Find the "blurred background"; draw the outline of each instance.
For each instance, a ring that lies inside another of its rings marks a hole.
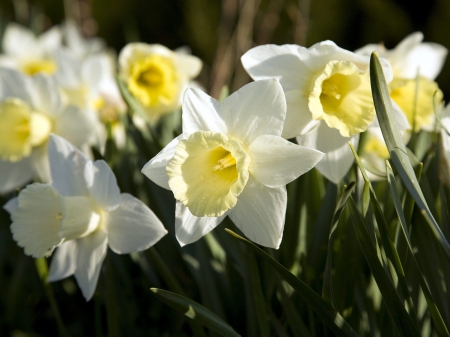
[[[388,49],[393,48],[407,35],[416,31],[423,31],[426,42],[436,42],[450,49],[450,0],[297,0],[53,0],[0,0],[0,38],[8,22],[14,21],[31,28],[38,34],[68,18],[76,20],[85,36],[100,36],[118,53],[126,43],[136,41],[162,44],[172,49],[186,46],[205,63],[198,81],[213,97],[218,97],[223,86],[228,84],[231,93],[250,81],[240,63],[240,56],[253,46],[270,43],[279,44],[294,43],[308,47],[317,42],[329,39],[346,49],[354,50],[370,43],[383,42]],[[153,298],[148,290],[151,285],[161,286],[150,263],[139,256],[131,257],[136,264],[130,264],[130,256],[118,256],[109,252],[106,264],[114,275],[101,278],[97,288],[101,295],[86,304],[72,277],[53,285],[64,321],[73,336],[101,336],[108,330],[108,335],[147,336],[173,335],[185,324],[184,317]],[[0,209],[0,336],[57,336],[57,328],[33,262],[12,240],[9,228],[10,220],[6,212]],[[246,322],[240,319],[239,299],[246,297],[246,291],[238,285],[226,308],[228,321],[239,331],[245,331]],[[206,287],[195,288],[193,279],[186,276],[195,272],[173,260],[171,268],[186,289],[187,296],[196,300]],[[442,72],[436,80],[444,93],[444,100],[450,101],[450,62],[447,61]],[[171,232],[159,253],[170,260],[170,250],[179,252]],[[168,202],[167,212],[173,217],[173,199],[168,191],[157,190],[160,203]],[[201,275],[196,283],[219,281],[210,276]],[[202,244],[188,248],[201,255],[206,247]],[[122,321],[105,321],[104,316],[112,313]],[[206,307],[214,307],[215,298],[211,298]],[[7,200],[0,198],[1,206]],[[143,269],[148,277],[142,277]],[[263,268],[263,273],[272,271]]]
[[[183,46],[191,47],[193,54],[201,58],[205,63],[199,82],[214,96],[218,97],[221,87],[229,83],[231,91],[235,91],[250,80],[239,63],[240,56],[253,46],[270,43],[280,44],[293,43],[308,47],[317,42],[329,39],[346,49],[354,50],[368,43],[383,42],[387,48],[392,48],[407,35],[416,31],[423,31],[426,41],[436,42],[450,48],[450,0],[298,0],[132,0],[1,0],[0,5],[0,22],[2,29],[11,20],[31,27],[37,32],[44,30],[52,25],[61,23],[65,17],[70,17],[80,24],[86,37],[97,35],[105,39],[108,44],[118,52],[127,42],[138,41],[163,44],[173,49]],[[448,61],[437,81],[444,93],[444,97],[447,102],[450,96],[450,64]]]

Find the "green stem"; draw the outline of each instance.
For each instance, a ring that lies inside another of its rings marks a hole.
[[[58,306],[54,294],[53,289],[48,281],[48,267],[47,262],[45,258],[39,258],[35,260],[35,264],[41,281],[51,308],[53,312],[57,324],[59,335],[64,337],[68,337],[69,335],[65,326],[62,320]]]

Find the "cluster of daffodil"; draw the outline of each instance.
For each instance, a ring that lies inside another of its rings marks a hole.
[[[422,42],[422,34],[416,33],[409,36],[394,49],[387,52],[382,45],[369,45],[355,52],[345,50],[330,41],[318,43],[309,48],[295,45],[265,45],[252,48],[241,57],[244,68],[255,81],[245,86],[220,102],[194,87],[191,82],[200,72],[202,63],[199,58],[158,45],[131,43],[122,50],[118,58],[119,78],[143,110],[148,123],[155,124],[161,116],[182,108],[182,132],[143,167],[142,173],[158,185],[172,191],[176,200],[175,223],[176,238],[182,246],[196,241],[214,229],[227,215],[250,240],[267,247],[278,248],[282,240],[287,204],[286,185],[314,167],[336,185],[344,178],[354,161],[348,142],[357,148],[361,133],[367,132],[368,136],[363,155],[375,176],[383,175],[384,161],[389,155],[382,139],[374,108],[368,70],[370,53],[377,50],[389,85],[398,124],[407,141],[411,132],[436,129],[435,110],[441,111],[443,95],[434,81],[441,69],[448,50],[440,45]],[[116,253],[128,253],[148,248],[166,234],[166,230],[149,208],[131,195],[121,194],[111,170],[104,161],[93,162],[75,147],[103,146],[105,134],[104,120],[112,125],[119,146],[126,137],[117,117],[125,108],[115,81],[115,62],[101,41],[83,39],[74,24],[69,22],[60,28],[54,28],[37,38],[28,30],[17,25],[9,25],[3,41],[4,54],[0,62],[0,192],[11,191],[35,177],[41,182],[29,185],[5,206],[13,221],[11,228],[14,238],[27,254],[36,257],[48,256],[57,248],[51,266],[49,279],[53,282],[74,274],[86,300],[93,296],[107,245]],[[449,151],[449,135],[443,132],[444,146]]]

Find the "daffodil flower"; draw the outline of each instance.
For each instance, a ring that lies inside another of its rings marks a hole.
[[[202,63],[200,59],[194,56],[179,52],[174,52],[163,46],[157,44],[151,45],[143,43],[131,43],[126,45],[119,55],[120,76],[127,86],[129,91],[139,102],[146,112],[146,116],[150,123],[154,123],[163,115],[180,108],[183,93],[190,81],[198,75],[202,67]]]
[[[6,27],[2,43],[4,55],[0,55],[0,66],[16,69],[28,75],[34,75],[38,73],[44,73],[48,75],[54,74],[57,70],[58,66],[52,55],[57,48],[61,46],[61,33],[59,27],[54,27],[45,32],[38,37],[29,29],[16,23],[9,23]]]
[[[59,65],[59,69],[55,76],[55,78],[61,88],[67,102],[87,111],[91,115],[95,125],[95,137],[91,140],[91,145],[95,145],[102,150],[106,141],[106,129],[105,124],[109,123],[111,127],[113,137],[119,147],[123,147],[125,139],[124,128],[120,121],[119,116],[125,112],[125,105],[120,94],[115,78],[115,69],[114,62],[110,56],[105,52],[88,55],[81,59],[71,50],[67,48],[60,48],[55,54],[55,58]]]
[[[295,45],[266,45],[255,47],[242,56],[242,65],[254,80],[260,80],[274,77],[279,79],[286,96],[287,106],[286,122],[282,134],[284,138],[296,137],[299,144],[320,150],[326,154],[323,160],[318,163],[316,167],[322,174],[334,183],[338,183],[348,171],[353,162],[353,156],[348,145],[349,140],[356,148],[359,140],[359,134],[367,129],[375,120],[375,112],[371,93],[370,80],[368,71],[369,57],[356,54],[341,48],[330,41],[325,41],[306,48]],[[388,82],[392,79],[391,68],[386,60],[381,60]]]
[[[62,136],[78,147],[87,144],[94,131],[92,120],[85,112],[74,106],[64,104],[62,100],[58,86],[53,79],[39,74],[32,77],[28,77],[15,70],[5,68],[0,70],[0,193],[4,193],[19,187],[34,177],[44,182],[48,182],[50,178],[47,155],[47,141],[51,132]]]
[[[194,242],[212,230],[228,215],[241,231],[250,239],[259,244],[269,247],[278,248],[282,238],[286,208],[287,197],[285,185],[311,169],[323,156],[321,152],[291,143],[281,137],[286,111],[286,104],[281,86],[275,78],[248,84],[221,102],[216,100],[197,89],[190,88],[186,90],[183,103],[183,133],[172,141],[156,156],[145,165],[141,172],[161,187],[172,190],[177,201],[175,226],[177,239],[182,246]]]
[[[370,55],[371,52],[376,51],[380,57],[387,59],[392,66],[394,78],[389,85],[391,91],[390,95],[393,100],[401,109],[416,132],[422,129],[428,131],[432,131],[435,125],[435,113],[434,108],[435,102],[438,109],[440,109],[442,105],[443,94],[434,80],[441,71],[447,55],[448,51],[444,46],[434,43],[423,43],[423,34],[418,31],[409,35],[403,40],[392,50],[388,50],[381,44],[369,44],[355,52],[362,55]]]
[[[4,207],[11,215],[12,222],[11,229],[15,241],[24,249],[26,254],[37,258],[49,255],[57,248],[52,260],[49,273],[49,281],[56,281],[74,275],[87,301],[94,295],[102,263],[106,255],[108,245],[117,254],[126,254],[147,249],[161,239],[167,232],[160,221],[148,207],[139,200],[126,193],[120,194],[114,174],[103,160],[92,162],[78,150],[65,140],[55,135],[51,135],[48,148],[52,178],[52,184],[37,183],[29,185],[19,193],[18,197],[11,200]]]

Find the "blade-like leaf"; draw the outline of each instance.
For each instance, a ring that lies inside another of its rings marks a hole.
[[[336,207],[331,224],[329,235],[328,248],[327,255],[327,259],[325,267],[323,284],[322,293],[322,298],[333,306],[334,309],[338,309],[335,299],[333,291],[332,278],[332,258],[333,252],[334,234],[339,222],[340,217],[345,206],[348,198],[353,190],[355,184],[353,181],[344,191],[341,196]]]
[[[180,295],[165,290],[154,288],[150,289],[159,300],[176,310],[184,314],[188,317],[210,329],[221,336],[240,336],[233,328],[212,312],[198,303]]]
[[[403,303],[389,277],[382,265],[378,256],[376,247],[374,247],[366,226],[364,219],[358,210],[352,198],[350,196],[347,203],[349,206],[353,225],[357,234],[358,240],[374,277],[382,294],[388,310],[399,332],[404,336],[420,336],[418,329],[406,310]]]
[[[387,257],[390,259],[396,271],[398,277],[399,283],[405,297],[406,297],[411,308],[413,308],[412,301],[409,295],[404,271],[397,251],[394,242],[391,238],[389,228],[377,199],[376,195],[369,180],[364,167],[360,159],[351,143],[349,143],[357,164],[365,180],[369,183],[370,191],[371,203],[374,209],[374,213],[376,218]],[[419,280],[433,320],[439,335],[440,336],[448,336],[448,331],[421,271],[413,253],[407,223],[401,207],[401,203],[394,180],[393,172],[387,160],[387,175],[395,207],[400,220],[403,234],[407,243],[409,253],[412,258],[414,266],[420,276]]]
[[[254,244],[230,230],[229,229],[225,229],[229,234],[242,241],[274,268],[277,273],[291,286],[297,291],[300,295],[312,308],[329,328],[333,331],[336,336],[351,336],[355,337],[358,336],[356,333],[340,314],[335,310],[307,285],[266,253]]]
[[[393,164],[397,170],[405,186],[416,202],[423,214],[435,235],[443,247],[448,257],[450,257],[450,245],[441,231],[426,202],[410,161],[393,113],[392,105],[388,87],[383,72],[381,65],[376,53],[372,53],[370,61],[370,70],[371,84],[374,103],[378,119],[382,133],[390,154]]]

